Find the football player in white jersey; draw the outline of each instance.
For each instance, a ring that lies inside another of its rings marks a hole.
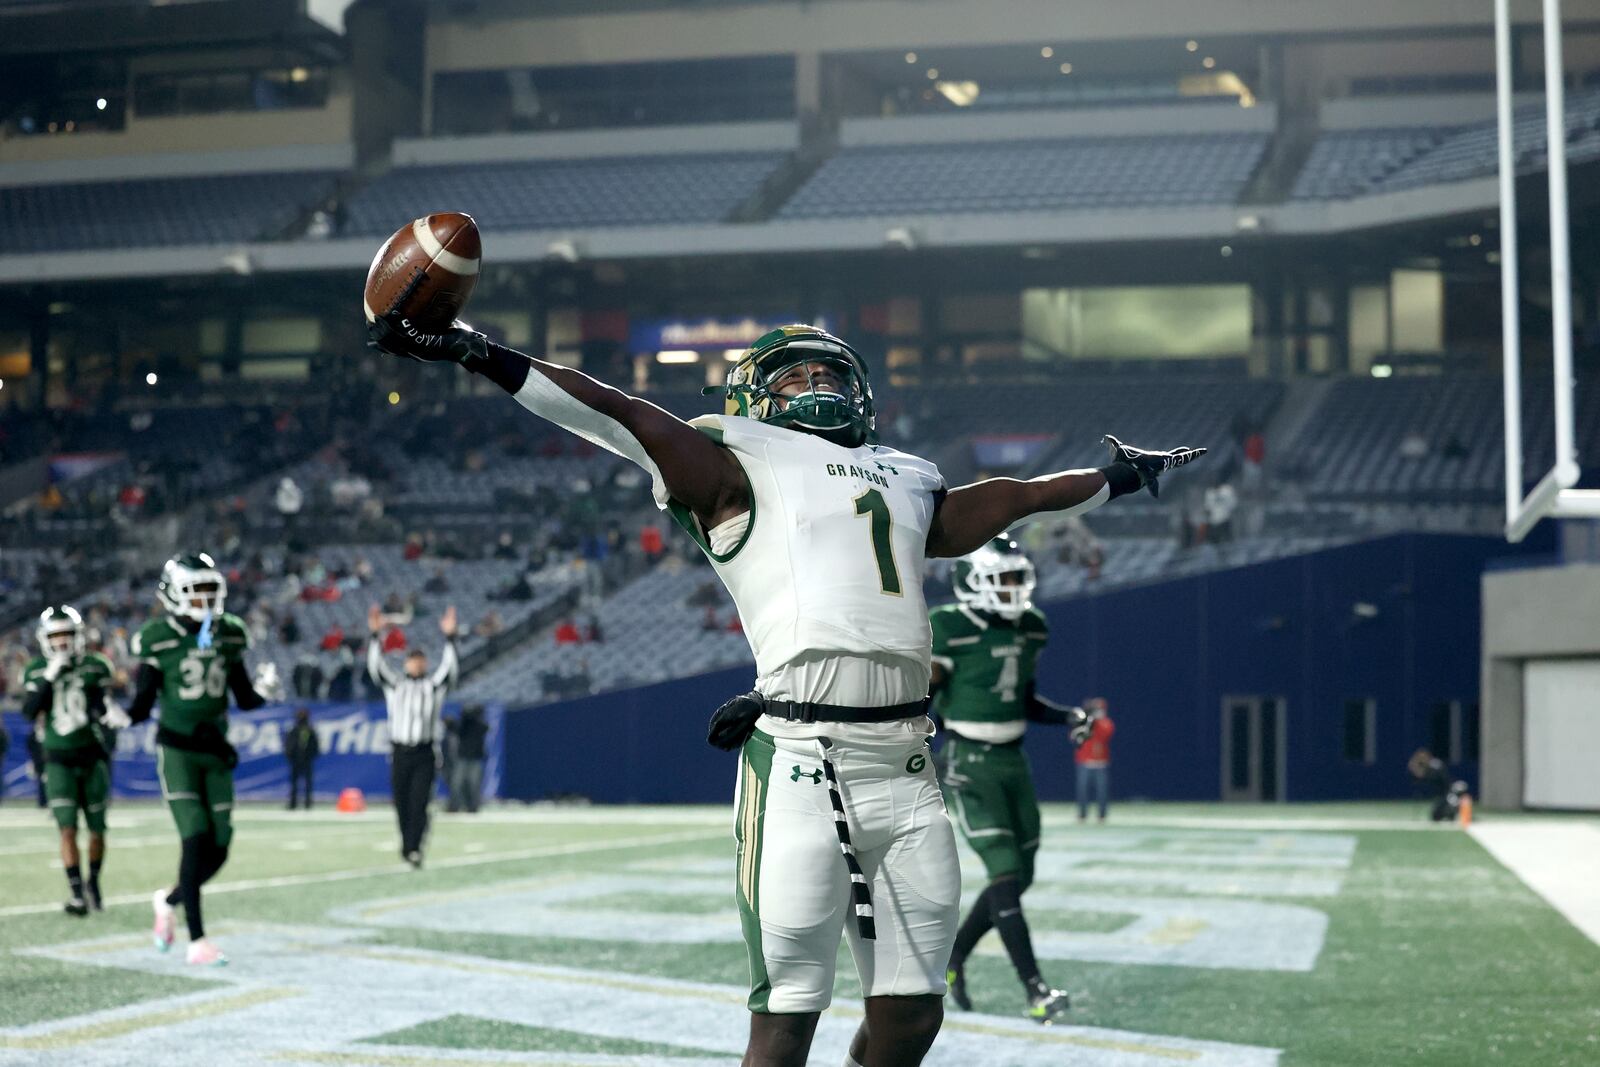
[[[392,314],[369,323],[369,344],[384,352],[430,362],[455,362],[499,384],[528,410],[638,464],[652,477],[654,499],[694,535],[734,598],[757,664],[756,691],[719,708],[711,723],[711,743],[741,750],[737,792],[738,900],[751,969],[749,1067],[801,1067],[821,1012],[830,1003],[839,937],[847,933],[865,996],[865,1016],[845,1062],[856,1067],[913,1067],[921,1062],[942,1023],[946,968],[956,928],[960,885],[954,838],[928,754],[931,633],[921,589],[925,558],[964,556],[1030,514],[1081,512],[1146,486],[1205,451],[1142,452],[1110,439],[1112,463],[1025,481],[1001,477],[949,490],[932,463],[876,443],[872,394],[865,364],[850,345],[814,326],[788,325],[760,338],[728,372],[724,413],[688,422],[583,374],[500,346],[460,323],[438,334]]]

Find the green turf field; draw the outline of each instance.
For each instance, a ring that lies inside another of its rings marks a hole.
[[[300,815],[263,808],[239,810],[232,861],[206,895],[210,932],[233,959],[228,968],[194,974],[176,952],[162,957],[148,944],[149,892],[172,876],[177,842],[162,808],[126,805],[113,809],[106,912],[83,921],[63,915],[53,829],[42,813],[8,804],[0,814],[0,1064],[402,1064],[465,1063],[734,1065],[743,1046],[745,957],[738,939],[728,811],[702,808],[527,808],[439,819],[424,871],[399,864],[390,813]],[[951,1065],[1312,1065],[1443,1064],[1592,1065],[1600,1062],[1600,950],[1463,831],[1427,827],[1416,806],[1342,805],[1283,808],[1124,805],[1107,825],[1079,826],[1064,808],[1048,809],[1037,883],[1025,899],[1044,973],[1075,998],[1069,1025],[1041,1028],[1020,1018],[1021,991],[992,934],[968,968],[977,1012],[952,1013],[928,1063]],[[842,952],[834,1006],[820,1027],[812,1062],[837,1067],[860,1015],[853,966]],[[982,875],[966,865],[969,897]]]

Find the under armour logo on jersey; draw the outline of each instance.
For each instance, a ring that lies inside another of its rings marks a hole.
[[[813,784],[820,784],[823,776],[823,772],[820,768],[812,771],[803,772],[799,765],[793,765],[791,780],[797,782],[803,777],[809,778]]]
[[[873,464],[881,471],[885,470],[893,474],[898,475],[898,469],[894,466],[875,459]]]

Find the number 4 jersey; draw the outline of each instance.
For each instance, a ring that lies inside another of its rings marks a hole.
[[[239,617],[225,613],[217,617],[211,627],[209,647],[201,648],[201,634],[168,617],[150,620],[137,631],[130,644],[130,652],[142,663],[149,664],[162,671],[162,684],[159,695],[160,719],[164,729],[190,735],[203,723],[212,723],[226,735],[226,712],[228,707],[227,676],[234,663],[242,661],[249,644],[248,632]]]
[[[96,688],[105,691],[111,687],[114,672],[112,664],[104,655],[92,652],[76,659],[53,683],[50,709],[44,716],[43,746],[49,750],[62,751],[100,744],[91,728],[89,705],[89,690]],[[48,660],[36,656],[25,668],[23,684],[26,692],[34,692],[42,687]]]
[[[879,707],[923,698],[927,692],[931,635],[922,587],[927,536],[945,483],[930,461],[878,445],[847,448],[818,436],[736,416],[709,415],[692,424],[732,451],[750,481],[751,511],[706,532],[683,505],[671,501],[668,508],[703,547],[732,596],[755,658],[761,692],[788,699]],[[881,684],[838,683],[839,663],[855,656],[883,665]]]
[[[946,605],[932,611],[933,660],[942,666],[948,677],[935,704],[935,710],[955,731],[972,740],[1003,744],[1022,736],[1026,728],[1026,692],[1033,681],[1038,657],[1048,639],[1048,624],[1042,612],[1032,607],[1014,623],[958,605]]]

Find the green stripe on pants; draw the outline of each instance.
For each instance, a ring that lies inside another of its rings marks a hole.
[[[745,743],[741,757],[736,826],[738,886],[738,902],[742,932],[749,960],[751,984],[748,1006],[752,1012],[766,1012],[771,991],[770,979],[766,970],[759,913],[759,885],[762,854],[762,828],[774,748],[770,741],[756,731]]]

